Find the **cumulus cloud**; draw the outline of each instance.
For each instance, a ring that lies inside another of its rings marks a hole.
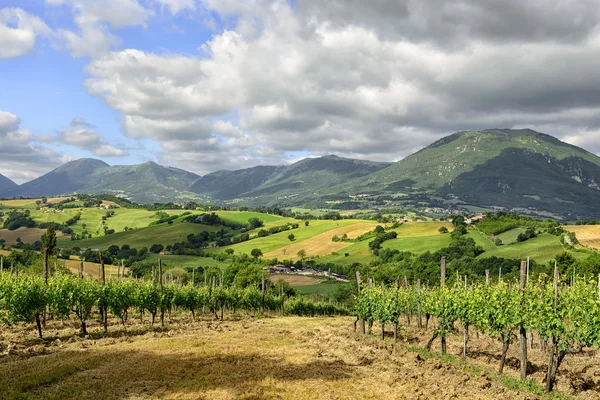
[[[129,154],[124,150],[116,147],[106,142],[95,130],[95,126],[89,123],[83,117],[74,117],[70,124],[60,131],[58,136],[54,137],[48,136],[41,136],[36,139],[39,141],[49,143],[56,142],[74,146],[93,152],[96,156],[105,157],[117,157],[126,156]]]
[[[197,55],[159,54],[133,49],[111,53],[88,64],[87,90],[124,115],[123,130],[129,138],[150,138],[163,145],[162,159],[201,173],[223,168],[235,168],[264,163],[281,163],[297,152],[318,155],[332,153],[364,159],[397,160],[447,134],[462,130],[530,126],[583,146],[593,145],[589,133],[600,130],[600,76],[600,11],[595,0],[564,2],[550,8],[543,0],[508,0],[501,7],[490,1],[462,0],[442,1],[380,0],[369,3],[357,0],[299,0],[292,7],[288,1],[232,0],[164,1],[174,13],[193,7],[219,16],[226,28],[201,45]]]
[[[34,48],[37,37],[41,35],[46,36],[51,35],[52,31],[40,18],[34,16],[19,8],[4,8],[0,10],[0,49],[0,59],[7,58],[15,58],[27,54]]]
[[[120,45],[122,41],[111,29],[118,29],[130,26],[145,26],[149,18],[153,14],[152,10],[144,7],[136,0],[45,0],[49,6],[69,6],[72,10],[74,23],[78,29],[75,31],[67,29],[60,29],[56,32],[66,47],[74,57],[100,57]]]
[[[33,179],[70,160],[69,158],[37,143],[32,132],[28,130],[20,128],[21,121],[16,115],[6,111],[0,110],[0,161],[0,173],[17,182],[23,182]]]

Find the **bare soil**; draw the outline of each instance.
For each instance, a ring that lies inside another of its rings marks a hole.
[[[353,318],[313,318],[284,317],[257,319],[247,315],[220,322],[206,319],[193,322],[186,316],[173,319],[167,329],[151,328],[147,323],[128,326],[126,333],[114,320],[107,337],[102,337],[97,321],[90,324],[90,336],[86,338],[75,336],[77,325],[72,322],[50,322],[46,341],[37,340],[31,324],[0,331],[0,398],[78,399],[85,398],[120,399],[448,399],[544,399],[549,397],[518,390],[499,380],[495,374],[499,343],[473,334],[468,362],[453,356],[443,358],[416,350],[416,346],[423,346],[431,332],[423,332],[411,327],[405,330],[404,341],[395,346],[388,327],[385,342],[375,336],[363,337],[353,331]],[[568,358],[560,371],[559,388],[563,393],[582,399],[598,399],[599,360],[595,351]],[[518,377],[517,345],[510,350],[506,376]],[[542,375],[543,357],[534,350],[532,354],[532,377],[539,381]],[[462,337],[454,335],[449,338],[449,354],[460,354]]]

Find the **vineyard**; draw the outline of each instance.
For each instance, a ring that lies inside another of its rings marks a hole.
[[[366,285],[360,285],[360,275],[358,281],[361,289],[355,303],[355,331],[359,322],[362,334],[371,333],[375,320],[381,325],[381,335],[385,338],[385,324],[392,324],[394,328],[394,340],[398,338],[400,328],[398,322],[401,315],[405,315],[409,324],[411,317],[416,318],[418,327],[426,330],[432,322],[436,321],[431,338],[425,349],[430,350],[434,341],[439,337],[441,342],[441,353],[446,354],[446,337],[452,332],[459,330],[463,332],[463,348],[462,355],[465,359],[469,355],[468,343],[470,335],[474,332],[500,338],[501,345],[498,372],[502,374],[506,361],[507,350],[512,343],[519,342],[521,379],[527,380],[527,350],[532,348],[535,337],[548,356],[547,372],[544,380],[546,391],[552,391],[560,365],[567,355],[580,353],[589,347],[600,347],[600,280],[577,280],[573,277],[567,282],[560,280],[557,268],[553,279],[546,280],[542,275],[538,281],[528,281],[525,262],[521,265],[521,282],[504,282],[500,278],[497,284],[490,285],[489,272],[485,284],[468,284],[467,280],[458,279],[454,287],[445,287],[445,260],[442,264],[442,286],[434,288],[422,288],[419,280],[415,285],[396,282],[396,286],[377,285],[369,279]]]
[[[108,332],[108,320],[109,312],[126,329],[130,313],[134,312],[143,320],[145,312],[150,316],[152,326],[159,317],[162,325],[165,326],[165,316],[169,317],[173,311],[180,310],[189,312],[193,318],[200,312],[209,313],[219,320],[223,320],[225,311],[235,313],[242,311],[257,313],[271,312],[290,315],[305,316],[323,316],[346,315],[344,309],[328,303],[308,301],[300,298],[289,297],[279,288],[272,286],[268,288],[264,280],[261,288],[248,287],[244,288],[225,287],[214,278],[206,285],[196,286],[191,283],[184,285],[174,283],[163,285],[162,277],[149,281],[127,280],[95,280],[88,277],[82,278],[72,274],[61,274],[51,277],[46,280],[42,277],[27,275],[16,276],[3,271],[0,275],[0,319],[10,325],[22,322],[35,324],[39,337],[43,339],[43,327],[47,318],[65,321],[73,317],[79,324],[81,335],[88,335],[87,326],[89,320],[98,316],[103,323],[104,331]]]

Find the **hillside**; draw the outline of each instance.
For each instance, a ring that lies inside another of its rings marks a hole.
[[[62,194],[69,194],[80,191],[88,185],[91,176],[96,170],[108,167],[108,164],[102,161],[93,159],[79,159],[67,163],[40,177],[16,187],[0,192],[0,197],[31,197],[54,196]]]
[[[152,162],[137,165],[117,166],[110,166],[102,161],[93,159],[80,159],[69,162],[46,174],[30,182],[0,192],[0,197],[30,197],[53,196],[69,194],[76,192],[92,194],[97,193],[110,193],[124,196],[141,203],[147,203],[174,200],[179,196],[179,192],[186,191],[200,176],[177,168],[164,167]]]
[[[381,194],[401,192],[422,193],[441,197],[449,201],[477,206],[511,208],[545,211],[567,219],[592,218],[599,215],[595,205],[600,199],[600,158],[585,150],[560,141],[552,136],[530,130],[493,130],[460,132],[446,137],[392,165],[365,178],[352,181],[331,189],[340,192]]]
[[[280,204],[282,199],[298,197],[298,203],[305,203],[312,200],[339,194],[329,188],[348,180],[359,179],[387,167],[390,163],[357,160],[338,157],[334,155],[303,159],[291,165],[278,167],[264,166],[234,171],[222,171],[205,176],[195,183],[192,189],[195,193],[210,195],[213,200],[229,200],[236,197],[242,198],[250,204],[273,205]]]
[[[11,180],[0,174],[0,191],[13,188],[19,185],[16,184],[16,183]]]

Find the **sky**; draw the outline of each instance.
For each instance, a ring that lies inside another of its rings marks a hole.
[[[101,159],[112,165],[154,162],[203,174],[218,170],[245,168],[261,164],[277,165],[326,154],[381,161],[396,161],[442,137],[458,131],[497,128],[531,128],[600,154],[600,8],[597,0],[368,0],[0,0],[0,174],[20,183],[31,180],[68,161],[84,157]]]

